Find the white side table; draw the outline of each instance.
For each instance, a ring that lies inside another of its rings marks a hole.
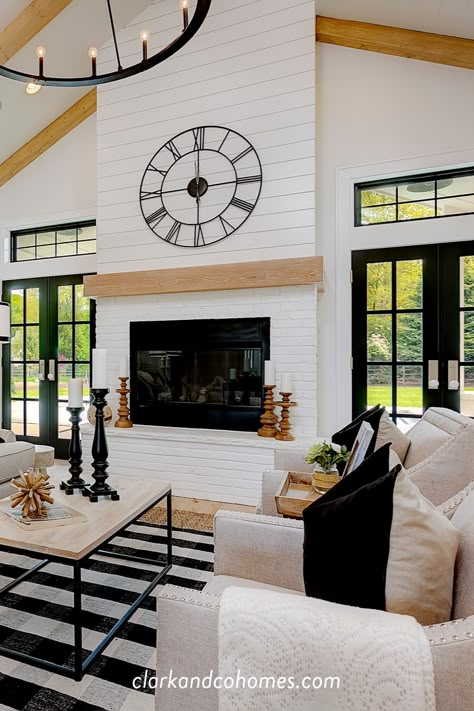
[[[47,474],[47,468],[54,466],[54,456],[55,452],[53,447],[45,445],[35,445],[35,460],[34,467],[38,469],[42,474]]]

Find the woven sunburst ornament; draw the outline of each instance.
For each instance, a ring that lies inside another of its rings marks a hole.
[[[17,490],[11,497],[11,507],[15,509],[19,504],[22,508],[22,517],[41,517],[45,515],[46,511],[46,503],[54,504],[54,500],[49,492],[55,487],[49,481],[49,474],[42,472],[38,469],[30,468],[26,473],[20,472],[18,479],[10,481]]]

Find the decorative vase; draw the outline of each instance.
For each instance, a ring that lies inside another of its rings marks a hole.
[[[329,472],[321,469],[316,465],[312,475],[312,485],[316,492],[322,495],[332,488],[334,485],[338,483],[341,477],[338,472],[337,467],[333,467]]]

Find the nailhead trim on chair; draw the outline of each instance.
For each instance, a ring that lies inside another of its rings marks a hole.
[[[158,597],[168,599],[174,600],[201,607],[211,608],[216,610],[220,609],[220,605],[215,603],[207,602],[205,603],[201,600],[196,601],[186,596],[172,595],[162,592]],[[220,601],[220,595],[209,593],[202,591],[199,595],[204,595],[209,598],[213,598]],[[188,592],[188,588],[180,588],[176,586],[175,590],[180,591]]]
[[[443,644],[451,642],[466,641],[466,639],[474,639],[474,632],[469,631],[464,634],[466,635],[462,637],[456,634],[449,638],[443,637],[437,640],[430,638],[428,642],[432,645],[436,645]],[[465,622],[468,618],[465,618],[460,619],[451,621],[446,623],[442,623],[428,626],[427,629],[433,630],[440,628],[445,628],[452,625],[453,626],[457,625],[461,622]]]
[[[443,513],[446,514],[459,506],[474,489],[474,480],[462,491],[463,495],[457,499],[448,507],[443,510]]]

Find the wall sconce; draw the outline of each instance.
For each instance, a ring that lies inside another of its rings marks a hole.
[[[10,305],[6,302],[0,302],[0,344],[6,343],[10,342]]]

